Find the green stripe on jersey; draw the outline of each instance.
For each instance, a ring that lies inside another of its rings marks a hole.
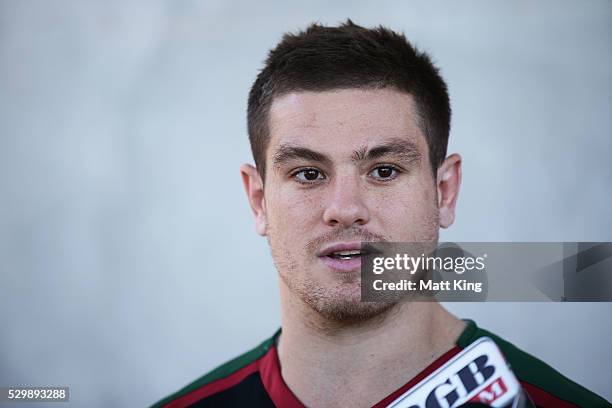
[[[276,338],[280,332],[280,328],[274,335],[253,349],[231,360],[199,378],[180,390],[156,403],[150,408],[160,408],[169,402],[185,395],[203,386],[228,376],[251,363],[264,356],[274,343]]]

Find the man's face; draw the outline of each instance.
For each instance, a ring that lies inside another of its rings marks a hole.
[[[274,99],[269,114],[270,141],[266,154],[267,168],[260,213],[257,217],[260,233],[267,236],[275,264],[282,279],[290,291],[323,316],[337,320],[368,318],[387,309],[390,305],[360,302],[360,257],[354,253],[359,250],[361,241],[437,241],[439,222],[436,182],[432,173],[426,141],[418,125],[413,99],[410,95],[391,89],[366,90],[348,89],[325,92],[302,92],[288,94]]]

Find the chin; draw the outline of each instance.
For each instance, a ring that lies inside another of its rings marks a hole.
[[[297,291],[297,295],[312,309],[327,321],[340,324],[352,324],[369,321],[375,318],[385,315],[396,303],[386,302],[361,302],[361,288],[359,282],[352,282],[349,284],[343,283],[330,287],[326,287],[312,283],[301,288]]]
[[[328,321],[343,324],[352,324],[368,322],[380,317],[385,316],[387,312],[397,303],[369,302],[330,301],[330,302],[312,306],[318,313]]]

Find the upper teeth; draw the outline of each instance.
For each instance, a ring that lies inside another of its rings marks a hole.
[[[343,256],[349,256],[356,255],[360,255],[360,250],[346,250],[344,251],[339,251],[333,252],[334,255]]]

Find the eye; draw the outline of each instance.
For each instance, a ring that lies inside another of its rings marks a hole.
[[[374,178],[378,180],[384,181],[394,179],[397,175],[399,173],[398,169],[394,167],[389,165],[384,165],[386,166],[381,166],[377,167],[370,172],[369,175]]]
[[[322,172],[316,169],[312,168],[306,168],[308,169],[303,169],[296,172],[291,175],[295,178],[300,182],[305,183],[311,183],[325,178]]]

